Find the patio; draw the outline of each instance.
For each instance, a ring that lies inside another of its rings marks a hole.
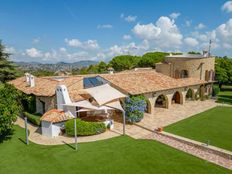
[[[214,100],[208,100],[204,101],[186,101],[184,105],[177,104],[173,104],[169,109],[161,108],[155,108],[155,114],[149,114],[145,113],[144,117],[141,121],[141,122],[137,123],[134,125],[126,125],[126,134],[132,137],[137,139],[142,138],[148,135],[152,132],[157,128],[160,127],[164,127],[171,124],[192,116],[217,106],[217,102],[216,104]],[[114,126],[114,130],[118,132],[122,132],[122,123],[118,122],[115,122]]]

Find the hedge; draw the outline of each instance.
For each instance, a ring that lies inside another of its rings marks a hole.
[[[41,114],[35,113],[37,114],[32,114],[27,112],[23,112],[24,117],[27,117],[28,121],[33,124],[39,126],[40,126],[41,122],[40,120]]]
[[[76,121],[76,125],[77,135],[82,136],[94,135],[99,134],[105,132],[106,128],[106,127],[104,123],[94,122],[90,122],[84,121],[80,119],[77,119]],[[74,136],[74,120],[70,120],[65,123],[65,130],[67,135],[70,136]]]

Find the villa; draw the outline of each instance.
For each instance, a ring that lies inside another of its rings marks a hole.
[[[170,55],[166,57],[164,61],[156,64],[156,69],[144,68],[137,68],[116,73],[115,74],[111,68],[108,74],[99,74],[68,76],[42,77],[36,77],[26,73],[25,77],[21,77],[10,82],[19,90],[26,94],[35,96],[36,104],[36,112],[43,114],[42,119],[42,130],[43,134],[51,137],[58,136],[64,122],[76,115],[79,117],[85,117],[93,110],[99,114],[100,111],[115,109],[123,112],[123,107],[120,106],[126,96],[141,95],[145,96],[147,103],[147,107],[146,112],[150,114],[154,114],[157,108],[168,108],[173,104],[184,104],[187,100],[189,101],[212,95],[212,86],[214,82],[215,69],[214,71],[215,58],[210,56],[207,52],[202,55]],[[56,127],[51,128],[52,125]]]

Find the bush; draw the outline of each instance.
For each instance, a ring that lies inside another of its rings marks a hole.
[[[27,112],[23,112],[24,117],[27,117],[28,121],[33,124],[39,126],[40,126],[41,122],[40,120],[41,114],[37,113],[35,114],[31,114]]]
[[[146,106],[147,106],[145,97],[141,95],[137,95],[139,96],[134,96],[126,98],[125,102],[125,106],[126,118],[128,122],[133,123],[141,121],[142,117],[143,118],[145,110],[146,110]]]
[[[82,136],[86,136],[99,134],[105,132],[106,128],[106,127],[104,123],[94,122],[87,122],[80,119],[77,119],[76,121],[76,125],[77,135]],[[74,136],[75,135],[74,128],[74,120],[70,120],[65,123],[65,128],[66,134],[70,136]]]
[[[214,97],[218,95],[220,91],[220,88],[217,86],[213,86],[213,89],[212,96],[214,96]]]

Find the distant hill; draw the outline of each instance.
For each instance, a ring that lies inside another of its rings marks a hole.
[[[84,67],[86,67],[90,65],[94,65],[98,63],[97,61],[85,60],[87,61],[81,61],[70,63],[63,62],[59,62],[54,64],[47,64],[35,62],[15,62],[15,64],[19,66],[21,69],[26,70],[39,70],[56,71],[60,70],[71,71],[73,69]]]

